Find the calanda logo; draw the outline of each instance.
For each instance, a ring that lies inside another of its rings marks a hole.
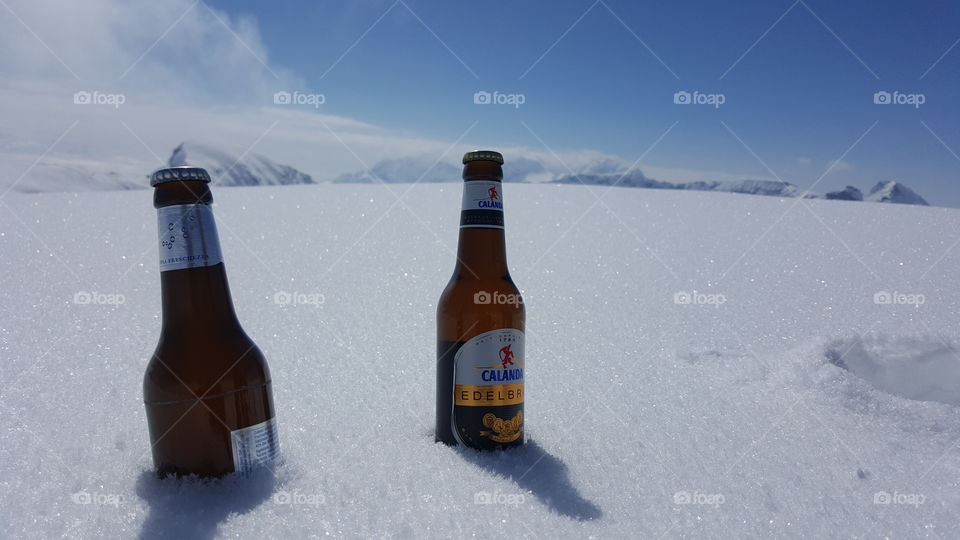
[[[523,365],[512,350],[512,343],[501,348],[498,352],[499,362],[490,366],[477,366],[477,369],[482,369],[481,375],[482,381],[488,382],[523,381]]]
[[[478,208],[489,209],[503,210],[502,200],[501,199],[496,186],[490,186],[487,190],[487,197],[475,200]]]

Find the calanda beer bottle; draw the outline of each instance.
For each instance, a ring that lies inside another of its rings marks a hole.
[[[262,465],[270,466],[280,457],[269,369],[262,353],[241,327],[233,308],[211,205],[210,178],[206,170],[195,167],[173,167],[155,171],[151,177],[158,217],[162,305],[162,325],[159,342],[146,370],[143,389],[154,463],[160,476],[195,474],[202,477],[219,477],[232,472],[244,473]]]
[[[457,262],[453,274],[438,303],[438,355],[436,409],[436,440],[483,450],[499,449],[522,445],[524,441],[524,341],[525,311],[519,291],[510,276],[506,260],[502,187],[502,155],[492,151],[472,151],[464,155],[464,182]]]

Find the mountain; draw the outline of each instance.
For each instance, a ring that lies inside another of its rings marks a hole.
[[[894,181],[889,181],[885,182],[878,182],[871,190],[866,200],[872,202],[878,202],[900,204],[908,204],[929,206],[929,203],[919,195],[909,188],[898,182]]]
[[[827,199],[834,200],[863,201],[863,194],[857,187],[847,185],[843,190],[830,192],[823,196]]]
[[[554,183],[567,184],[610,185],[656,189],[667,189],[701,191],[712,191],[784,197],[795,197],[806,195],[796,186],[787,182],[767,180],[711,181],[701,181],[681,183],[674,183],[656,180],[646,177],[641,171],[631,171],[626,173],[566,175],[556,179]]]
[[[567,175],[558,178],[553,182],[565,184],[610,185],[656,189],[667,189],[722,192],[794,198],[799,197],[810,199],[824,198],[834,200],[862,201],[930,206],[928,202],[915,192],[901,183],[893,181],[879,182],[872,188],[868,197],[864,198],[862,192],[854,186],[846,186],[844,190],[830,192],[824,195],[803,191],[797,186],[788,182],[767,180],[707,181],[676,183],[660,181],[649,178],[639,171],[632,171],[626,174],[622,173]]]
[[[741,180],[737,181],[719,181],[705,182],[701,181],[677,184],[677,189],[682,189],[702,191],[716,191],[757,195],[784,197],[798,197],[805,194],[795,185],[787,182],[764,180]]]
[[[677,185],[672,183],[655,180],[647,177],[640,171],[635,170],[624,173],[614,173],[565,175],[555,179],[553,183],[578,185],[582,184],[589,185],[595,185],[648,188],[655,189],[677,189]]]
[[[608,156],[590,157],[571,164],[576,173],[571,174],[565,166],[558,172],[559,165],[539,156],[520,153],[509,160],[508,182],[611,186],[674,190],[707,191],[794,198],[879,202],[930,206],[925,199],[901,183],[893,181],[877,183],[865,199],[860,190],[852,186],[823,195],[806,191],[789,182],[756,179],[673,182],[654,179],[635,169],[625,171],[624,163]],[[150,165],[131,159],[97,160],[49,157],[37,162],[0,155],[0,189],[27,193],[96,191],[126,189],[143,189],[150,187],[144,178],[150,171]],[[192,165],[207,168],[216,186],[237,186],[317,184],[311,175],[256,153],[244,153],[206,143],[186,140],[174,148],[167,162],[171,166]],[[462,169],[454,157],[438,161],[434,155],[415,155],[383,159],[368,169],[341,174],[333,179],[333,183],[434,183],[459,181]]]
[[[284,185],[298,184],[315,184],[311,176],[287,165],[280,164],[264,156],[253,153],[239,154],[210,145],[193,142],[183,142],[174,149],[168,161],[169,166],[193,165],[206,168],[211,175],[213,185],[224,186]]]
[[[460,180],[462,169],[448,161],[442,161],[438,163],[435,157],[422,156],[382,159],[369,170],[365,169],[356,172],[343,174],[334,179],[334,183],[367,183],[371,184],[384,183],[408,183],[413,182],[434,183]]]

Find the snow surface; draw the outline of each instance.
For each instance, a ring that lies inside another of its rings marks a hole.
[[[459,184],[390,185],[328,184],[215,190],[215,208],[235,303],[241,322],[270,360],[285,464],[271,473],[211,482],[154,478],[141,396],[141,378],[159,331],[160,304],[154,211],[149,190],[6,196],[0,218],[1,375],[0,393],[0,536],[35,538],[385,537],[826,538],[958,538],[960,462],[958,323],[958,210],[663,190],[514,184],[506,186],[508,249],[513,276],[524,292],[528,316],[527,446],[513,453],[478,454],[433,443],[435,303],[453,267],[461,192]],[[276,299],[299,298],[311,303],[281,305]]]

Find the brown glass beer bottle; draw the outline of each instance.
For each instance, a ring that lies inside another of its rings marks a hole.
[[[524,344],[525,310],[520,293],[510,276],[506,260],[502,187],[502,155],[492,151],[473,151],[464,155],[464,182],[457,262],[453,274],[438,303],[438,348],[436,414],[436,440],[452,445],[461,444],[475,449],[490,450],[522,445],[524,441]]]
[[[173,167],[155,171],[151,177],[158,217],[162,304],[162,325],[159,342],[146,370],[143,389],[154,464],[160,476],[195,474],[202,477],[219,477],[232,472],[244,473],[260,466],[271,466],[280,457],[269,369],[262,353],[245,333],[237,319],[228,286],[211,204],[210,177],[205,169],[194,167]]]

